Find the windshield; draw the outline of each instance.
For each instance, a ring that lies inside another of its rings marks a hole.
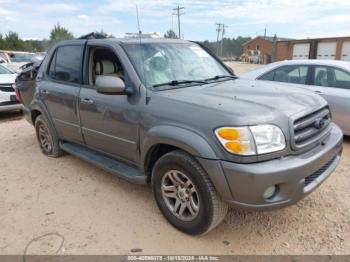
[[[0,74],[12,74],[12,72],[8,69],[5,67],[0,65]]]
[[[142,43],[138,44],[125,44],[125,49],[143,83],[147,87],[153,87],[172,82],[188,83],[198,81],[200,81],[220,75],[221,76],[230,76],[230,73],[217,61],[214,58],[198,45],[194,43]]]
[[[11,60],[11,62],[14,62],[27,63],[40,61],[43,59],[39,56],[35,56],[34,54],[15,54],[10,58]]]

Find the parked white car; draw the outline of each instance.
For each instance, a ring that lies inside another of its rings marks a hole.
[[[22,71],[23,67],[29,63],[34,63],[42,61],[44,59],[44,55],[41,53],[31,53],[27,52],[11,51],[1,51],[0,49],[0,64],[6,67],[12,71],[12,72],[19,73]]]
[[[285,83],[286,89],[289,86],[299,87],[311,90],[319,94],[325,98],[329,104],[332,114],[334,122],[340,126],[345,135],[350,135],[350,62],[331,60],[285,60],[287,61],[276,62],[246,73],[241,74],[240,77],[244,79],[250,79],[281,82]]]
[[[12,72],[7,68],[1,65],[0,66],[0,112],[5,111],[9,111],[22,109],[22,105],[17,101],[15,91],[13,85],[14,85],[17,74]]]

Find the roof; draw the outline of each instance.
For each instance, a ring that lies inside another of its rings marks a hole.
[[[58,46],[59,45],[70,43],[75,43],[88,41],[91,42],[99,43],[108,41],[109,42],[113,42],[121,44],[139,44],[141,40],[141,43],[190,43],[189,41],[178,39],[155,38],[105,38],[103,39],[89,39],[87,40],[85,39],[67,40],[59,42]]]
[[[244,43],[243,45],[245,45],[251,42],[252,42],[257,39],[260,38],[270,42],[273,42],[275,37],[273,36],[258,36]],[[287,38],[276,37],[276,41],[288,41],[293,40],[295,39]]]

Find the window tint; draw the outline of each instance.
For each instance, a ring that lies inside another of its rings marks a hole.
[[[317,66],[315,67],[314,80],[314,85],[319,86],[330,86],[329,81],[327,69],[327,67],[323,67]]]
[[[265,80],[281,82],[300,84],[306,84],[306,80],[308,72],[308,67],[306,66],[283,66],[281,67],[276,69],[264,75],[259,78],[261,80]]]
[[[52,78],[57,80],[75,83],[79,83],[80,79],[80,75],[82,60],[82,46],[64,46],[57,49],[55,54],[51,62],[50,68],[48,73]]]
[[[274,71],[269,72],[266,74],[265,74],[258,79],[263,80],[273,81],[274,77],[275,70],[272,70]]]
[[[55,71],[56,57],[57,53],[56,51],[52,58],[49,68],[48,73],[51,78],[55,79]]]
[[[350,74],[344,71],[336,69],[334,69],[335,78],[335,82],[334,87],[350,89]]]
[[[350,89],[350,73],[347,72],[343,70],[325,66],[316,66],[315,68],[314,81],[314,85],[319,86],[332,87]]]

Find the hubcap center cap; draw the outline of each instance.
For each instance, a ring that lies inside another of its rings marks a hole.
[[[186,189],[184,188],[180,188],[179,190],[178,188],[178,193],[180,200],[185,201],[186,199],[187,197],[188,199],[188,194],[186,193]]]

